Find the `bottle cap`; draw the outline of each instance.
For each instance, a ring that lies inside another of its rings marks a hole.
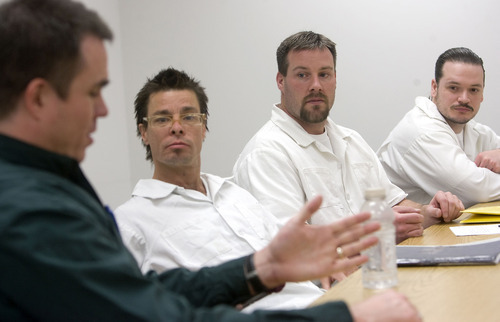
[[[379,188],[369,188],[365,190],[365,198],[385,198],[385,189],[383,188],[377,187]]]

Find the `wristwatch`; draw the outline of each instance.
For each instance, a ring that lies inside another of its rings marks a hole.
[[[255,293],[256,294],[264,293],[267,294],[281,291],[284,288],[285,284],[280,285],[272,289],[270,289],[263,285],[259,277],[255,268],[254,261],[254,254],[248,255],[245,260],[244,273],[247,282]]]

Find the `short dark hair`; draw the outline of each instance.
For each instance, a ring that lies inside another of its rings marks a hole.
[[[483,87],[485,80],[485,71],[482,59],[475,53],[471,50],[467,48],[463,47],[455,47],[447,50],[439,56],[436,62],[435,67],[435,80],[438,85],[443,75],[443,67],[446,62],[460,62],[474,65],[478,65],[482,67],[483,71]]]
[[[292,35],[285,39],[279,46],[276,53],[277,58],[278,70],[283,76],[287,76],[287,71],[289,64],[288,57],[288,53],[292,51],[296,51],[320,49],[327,49],[332,53],[334,64],[334,68],[336,68],[336,62],[337,56],[335,43],[323,35],[309,31],[303,31]]]
[[[64,99],[67,95],[72,80],[81,66],[80,44],[83,37],[89,35],[95,36],[101,39],[112,40],[113,36],[109,28],[94,11],[89,10],[80,3],[68,0],[13,0],[0,5],[0,69],[2,74],[0,78],[0,119],[4,118],[15,110],[15,104],[31,80],[38,77],[43,78],[53,85],[59,96]]]
[[[197,98],[200,108],[200,112],[206,114],[208,119],[208,98],[205,92],[205,88],[200,85],[200,82],[183,71],[180,71],[172,68],[162,70],[150,79],[148,78],[146,82],[138,93],[134,102],[135,108],[135,114],[137,129],[137,135],[141,137],[139,126],[141,123],[147,130],[147,122],[143,122],[143,118],[147,117],[149,101],[152,94],[164,91],[175,90],[189,90],[193,91]],[[153,161],[150,147],[142,142],[146,149],[146,160]],[[208,131],[207,123],[207,119],[205,119],[205,126]]]

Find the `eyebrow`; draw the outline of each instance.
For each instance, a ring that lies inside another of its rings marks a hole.
[[[190,106],[186,106],[181,108],[181,114],[184,113],[190,113],[195,112],[200,113],[196,107]],[[166,110],[161,110],[154,113],[152,114],[155,115],[172,115],[172,113],[170,111]]]
[[[307,70],[311,69],[303,66],[298,66],[294,68],[293,67],[292,71],[301,70]],[[320,70],[324,71],[325,70],[332,70],[333,72],[334,68],[330,66],[323,66],[325,67],[321,67]]]
[[[102,80],[95,85],[99,87],[102,88],[108,85],[109,84],[109,80],[108,79],[104,79]]]
[[[460,83],[455,81],[449,81],[444,83],[447,85],[457,85],[462,86],[464,85]],[[481,84],[473,84],[469,86],[472,87],[481,87],[482,89],[483,85]]]

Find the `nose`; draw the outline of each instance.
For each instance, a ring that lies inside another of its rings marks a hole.
[[[183,133],[183,128],[180,119],[173,119],[172,122],[170,129],[170,132],[173,134],[179,134]]]
[[[470,99],[467,91],[465,90],[463,90],[458,97],[458,102],[461,104],[468,104],[470,101]]]
[[[311,92],[318,91],[322,91],[322,86],[319,78],[318,75],[313,75],[311,78],[310,90]]]
[[[108,109],[106,104],[101,95],[97,100],[95,108],[97,118],[98,117],[104,117],[108,115]]]

